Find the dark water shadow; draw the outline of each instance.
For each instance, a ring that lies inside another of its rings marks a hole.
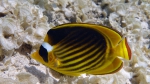
[[[49,74],[46,74],[42,72],[41,71],[36,69],[35,66],[28,67],[26,66],[24,67],[26,71],[30,73],[36,77],[37,77],[41,84],[44,84],[45,82],[48,78],[49,76],[50,78]],[[53,84],[57,84],[57,81],[56,80],[54,80],[50,82],[53,82]]]
[[[35,66],[28,67],[26,66],[24,67],[26,71],[37,77],[40,82],[40,83],[44,83],[44,82],[47,78],[48,76],[44,73],[39,70],[36,69]]]

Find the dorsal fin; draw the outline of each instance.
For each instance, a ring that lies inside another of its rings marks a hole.
[[[69,22],[68,24],[64,24],[53,28],[54,29],[60,28],[71,27],[69,28],[73,27],[78,26],[86,28],[90,28],[94,29],[99,32],[103,35],[108,39],[109,39],[112,46],[112,47],[116,47],[119,42],[121,41],[122,37],[123,36],[119,33],[117,33],[119,32],[113,29],[111,29],[105,26],[91,24],[87,24],[81,23],[83,24],[77,23],[72,23],[70,24]]]

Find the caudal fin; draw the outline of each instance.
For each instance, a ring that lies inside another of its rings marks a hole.
[[[123,58],[129,60],[131,59],[131,50],[127,42],[126,38],[124,38],[112,51],[115,55]]]

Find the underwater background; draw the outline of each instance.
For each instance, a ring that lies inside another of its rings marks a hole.
[[[0,0],[0,84],[150,84],[150,24],[150,0]],[[39,48],[44,39],[45,36],[48,30],[58,25],[66,23],[90,23],[94,24],[107,26],[111,28],[119,31],[123,36],[127,38],[130,47],[132,52],[132,56],[131,60],[123,60],[124,62],[123,68],[120,71],[113,74],[101,75],[84,75],[77,77],[72,77],[63,75],[49,69],[40,63],[35,60],[30,58],[30,54]]]

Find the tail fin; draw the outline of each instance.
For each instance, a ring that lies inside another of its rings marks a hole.
[[[131,58],[131,50],[127,42],[126,38],[124,38],[113,50],[112,52],[117,56],[119,56],[125,59],[130,60]]]

